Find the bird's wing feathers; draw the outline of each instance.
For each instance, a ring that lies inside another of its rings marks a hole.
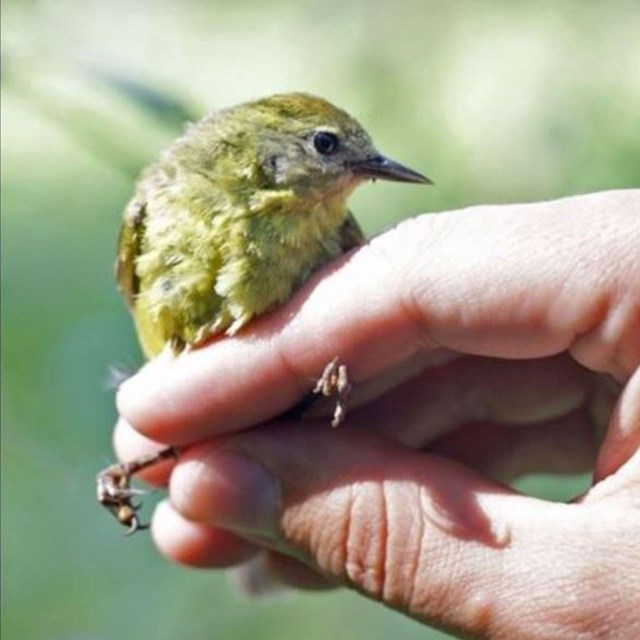
[[[346,252],[364,243],[365,239],[365,236],[358,223],[352,213],[350,211],[340,230],[340,239],[343,251]]]
[[[116,278],[118,286],[125,298],[129,308],[133,307],[135,297],[139,291],[139,281],[136,271],[136,260],[141,251],[143,235],[144,221],[146,213],[146,202],[137,194],[129,203],[124,211],[119,235],[116,265]]]

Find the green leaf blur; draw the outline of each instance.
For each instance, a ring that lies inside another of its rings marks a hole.
[[[418,0],[340,2],[336,0],[204,1],[6,0],[2,10],[2,633],[7,640],[224,638],[289,639],[441,638],[446,637],[347,591],[318,595],[292,594],[269,601],[246,601],[221,574],[176,569],[159,558],[146,535],[127,539],[94,500],[94,474],[111,459],[110,432],[115,416],[108,380],[111,366],[134,370],[141,362],[130,320],[114,287],[112,268],[119,216],[138,171],[181,130],[182,122],[214,108],[277,92],[301,90],[323,96],[357,116],[384,151],[432,177],[437,186],[426,190],[381,183],[361,188],[350,202],[365,231],[376,231],[408,215],[481,203],[553,198],[582,192],[640,185],[640,4],[633,0],[602,3],[585,0],[536,1]],[[554,499],[567,499],[585,485],[583,478],[524,479],[522,489]]]

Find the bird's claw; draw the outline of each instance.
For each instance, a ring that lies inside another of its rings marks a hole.
[[[332,427],[338,427],[344,420],[346,415],[347,405],[352,389],[352,385],[350,381],[346,365],[340,363],[337,357],[327,364],[312,393],[326,397],[336,396],[336,404],[331,423]]]
[[[113,464],[102,471],[97,475],[97,501],[106,508],[118,521],[122,525],[127,528],[126,535],[131,535],[135,532],[149,528],[149,524],[142,524],[137,512],[141,509],[142,503],[135,504],[132,498],[146,494],[146,491],[131,487],[131,480],[133,475],[166,459],[177,456],[177,450],[172,447],[153,454],[136,459],[130,462]]]

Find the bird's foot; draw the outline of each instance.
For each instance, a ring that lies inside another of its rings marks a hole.
[[[336,396],[336,404],[331,423],[332,427],[338,427],[344,420],[346,415],[347,405],[352,389],[352,385],[350,381],[346,365],[340,363],[337,357],[327,364],[312,393],[326,397]]]
[[[131,535],[137,531],[147,529],[149,525],[141,523],[138,514],[141,504],[135,504],[133,500],[135,496],[143,495],[147,492],[131,487],[132,476],[167,459],[177,457],[178,450],[172,446],[158,452],[141,457],[126,463],[116,463],[99,472],[97,476],[97,498],[99,503],[112,513],[119,523],[127,528],[127,535]]]

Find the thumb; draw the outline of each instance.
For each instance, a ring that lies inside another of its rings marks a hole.
[[[348,429],[333,431],[305,424],[300,428],[290,425],[267,427],[192,448],[175,469],[169,486],[173,506],[187,519],[229,529],[260,544],[303,561],[333,581],[345,584],[412,616],[456,630],[488,636],[527,637],[531,634],[531,599],[535,597],[548,620],[557,614],[559,626],[564,609],[548,582],[557,574],[557,587],[583,588],[570,578],[600,542],[578,532],[590,530],[590,510],[579,505],[552,504],[519,495],[483,479],[470,470],[444,458],[410,450],[379,436]],[[602,548],[610,549],[609,531],[602,531]],[[156,541],[166,534],[154,530]],[[582,549],[582,541],[588,541],[589,550]]]

